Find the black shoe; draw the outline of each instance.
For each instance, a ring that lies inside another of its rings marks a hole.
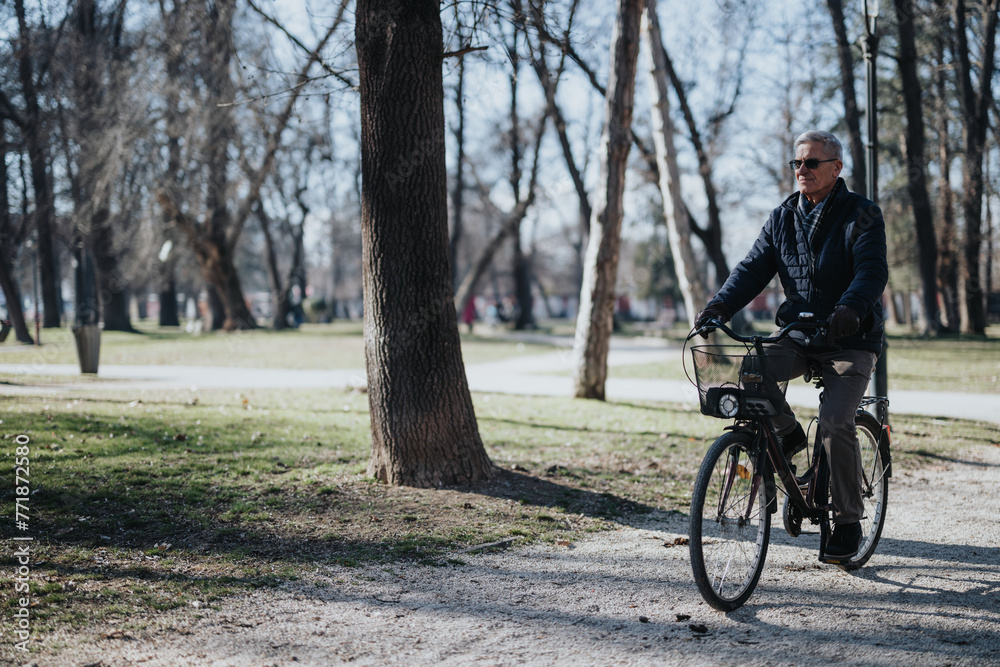
[[[778,442],[782,449],[786,458],[790,460],[797,453],[805,449],[807,442],[806,435],[800,424],[796,423],[794,430],[787,434],[777,436]]]
[[[836,524],[826,547],[824,555],[828,559],[846,560],[856,555],[859,548],[862,536],[862,529],[859,522]]]
[[[809,483],[811,482],[814,476],[814,468],[810,467],[802,476],[796,478],[799,487],[804,493],[808,488]]]

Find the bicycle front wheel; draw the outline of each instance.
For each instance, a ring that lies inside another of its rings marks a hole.
[[[717,439],[706,454],[695,482],[690,515],[689,545],[692,568],[697,587],[708,604],[717,610],[729,612],[743,605],[753,593],[762,572],[769,541],[770,517],[763,480],[767,470],[756,470],[757,457],[753,451],[753,437],[747,432],[729,432]]]
[[[854,570],[863,566],[872,556],[877,546],[885,523],[888,491],[888,478],[885,462],[887,458],[880,449],[881,425],[871,414],[859,413],[855,420],[858,441],[860,446],[862,473],[861,485],[864,514],[861,521],[862,539],[857,555],[848,561],[840,565],[843,570]]]

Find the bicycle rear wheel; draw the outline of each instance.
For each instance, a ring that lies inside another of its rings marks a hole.
[[[717,439],[706,454],[695,482],[690,515],[689,545],[692,568],[696,584],[705,601],[715,609],[726,612],[735,610],[746,602],[754,591],[762,572],[768,547],[771,515],[768,509],[763,480],[767,470],[755,470],[757,458],[753,450],[752,436],[745,432],[729,432]]]
[[[880,539],[885,522],[888,493],[888,477],[885,465],[886,458],[880,450],[881,425],[871,414],[859,413],[855,418],[858,442],[860,446],[862,469],[862,496],[864,507],[864,513],[861,523],[863,536],[857,555],[839,566],[845,570],[854,570],[863,566],[872,556]]]

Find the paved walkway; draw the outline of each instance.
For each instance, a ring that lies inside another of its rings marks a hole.
[[[263,388],[279,389],[306,388],[320,389],[365,386],[366,376],[364,369],[268,369],[232,367],[101,365],[97,381],[81,378],[78,366],[73,364],[0,364],[0,375],[39,375],[64,377],[66,381],[44,386],[0,385],[0,394],[43,394],[86,389],[240,389]],[[472,391],[533,395],[568,396],[572,394],[572,357],[569,338],[538,336],[525,338],[525,342],[545,342],[562,347],[556,351],[539,355],[524,355],[496,362],[467,365],[467,375]],[[615,339],[608,360],[610,368],[606,389],[609,400],[645,400],[697,404],[696,389],[684,380],[643,379],[615,377],[614,367],[682,361],[680,349],[665,347],[661,339]],[[1000,395],[894,390],[890,394],[892,413],[982,420],[1000,424]],[[788,401],[795,406],[816,407],[819,393],[810,385],[795,381],[788,389]]]

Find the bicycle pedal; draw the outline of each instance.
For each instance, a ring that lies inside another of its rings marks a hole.
[[[836,565],[842,565],[850,562],[850,557],[846,558],[822,556],[818,558],[819,562]]]

